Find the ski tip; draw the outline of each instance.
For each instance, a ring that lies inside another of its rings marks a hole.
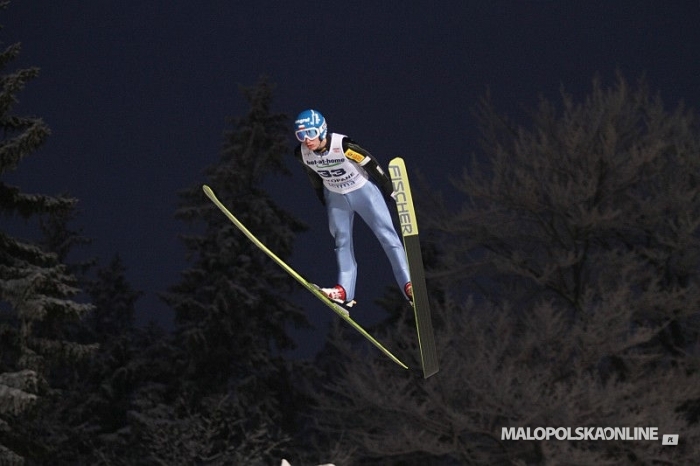
[[[216,196],[213,191],[208,185],[204,184],[203,186],[203,190],[206,196],[211,199],[211,200],[216,202]]]

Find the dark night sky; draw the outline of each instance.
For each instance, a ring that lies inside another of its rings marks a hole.
[[[41,116],[53,133],[43,149],[25,159],[5,181],[20,186],[26,192],[67,193],[79,199],[80,216],[75,225],[94,241],[88,252],[105,263],[117,252],[124,261],[133,287],[146,293],[138,303],[139,319],[168,323],[170,313],[155,295],[176,282],[187,263],[178,236],[185,226],[173,217],[179,190],[205,181],[201,169],[217,160],[227,116],[242,116],[249,110],[237,87],[253,85],[263,73],[277,85],[274,110],[293,116],[308,106],[324,112],[331,130],[348,134],[385,163],[398,154],[405,158],[410,172],[421,171],[437,189],[444,190],[449,177],[460,172],[468,155],[477,150],[477,134],[471,110],[489,87],[500,110],[516,117],[535,106],[539,95],[556,99],[561,86],[579,98],[587,93],[596,72],[609,84],[617,68],[632,83],[645,73],[652,91],[659,92],[668,108],[682,100],[697,111],[700,107],[700,1],[558,0],[457,0],[445,2],[413,1],[410,7],[375,0],[308,2],[263,1],[97,0],[15,0],[0,15],[0,41],[5,45],[21,41],[24,51],[11,68],[38,66],[42,74],[20,93],[17,114]],[[292,265],[324,285],[335,281],[335,265],[324,213],[299,166],[291,162],[292,174],[270,191],[277,202],[312,227],[299,237]],[[357,295],[364,306],[354,314],[360,323],[371,323],[381,286],[392,284],[391,271],[378,245],[359,221],[356,235],[360,273]],[[322,329],[331,320],[325,307],[309,302],[306,313]]]

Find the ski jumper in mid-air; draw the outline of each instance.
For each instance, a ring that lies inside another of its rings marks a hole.
[[[325,118],[317,111],[309,109],[300,113],[294,122],[296,138],[301,142],[295,151],[295,156],[304,166],[319,199],[327,208],[330,231],[335,241],[335,250],[338,267],[338,284],[331,288],[320,289],[330,299],[349,308],[356,304],[355,297],[357,269],[353,245],[353,221],[356,212],[364,220],[377,237],[391,264],[395,280],[407,299],[412,300],[412,287],[404,247],[395,229],[384,196],[390,197],[393,192],[392,182],[371,154],[343,134],[328,133]]]

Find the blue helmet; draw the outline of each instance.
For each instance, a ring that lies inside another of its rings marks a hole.
[[[327,132],[327,127],[326,120],[320,112],[312,109],[308,109],[301,112],[297,117],[294,123],[295,127],[295,135],[298,140],[302,142],[307,138],[314,139],[318,137],[322,140],[326,138]]]

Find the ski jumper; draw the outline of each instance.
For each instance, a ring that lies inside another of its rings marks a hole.
[[[372,155],[345,136],[337,133],[329,133],[329,144],[320,152],[312,151],[302,144],[296,147],[295,155],[303,164],[320,200],[327,208],[330,232],[335,241],[335,252],[339,270],[338,275],[338,282],[345,290],[348,301],[354,299],[357,275],[357,264],[355,258],[353,244],[353,222],[355,213],[359,214],[376,236],[390,262],[396,282],[401,290],[410,279],[408,266],[403,245],[393,225],[391,216],[383,195],[389,196],[393,190],[391,181],[381,169]]]

